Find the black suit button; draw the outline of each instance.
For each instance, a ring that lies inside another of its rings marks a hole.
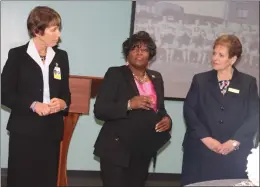
[[[219,120],[219,123],[222,124],[223,124],[223,120]]]
[[[42,91],[42,89],[39,89],[39,91]]]
[[[115,138],[115,141],[119,141],[119,138]]]
[[[224,108],[222,105],[220,108],[223,112]]]

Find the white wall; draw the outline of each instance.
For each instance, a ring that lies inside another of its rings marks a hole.
[[[60,13],[63,20],[62,41],[60,48],[65,49],[69,55],[71,74],[77,75],[94,76],[103,76],[108,67],[116,65],[122,65],[124,61],[121,54],[121,44],[129,35],[130,28],[131,6],[131,1],[123,1],[28,1],[7,1],[1,2],[1,70],[7,58],[8,50],[12,47],[23,44],[28,41],[26,26],[26,20],[29,13],[32,8],[38,5],[46,5],[52,7]],[[68,170],[99,170],[99,162],[94,159],[93,152],[93,146],[96,138],[101,126],[96,123],[93,113],[93,106],[94,100],[91,101],[90,115],[81,116],[75,129],[71,142],[68,155]],[[180,173],[182,156],[181,145],[185,127],[182,116],[182,102],[174,101],[166,101],[166,107],[173,121],[172,139],[171,144],[157,157],[157,164],[155,172],[166,173]],[[6,126],[9,115],[9,113],[1,109],[1,167],[6,169],[8,156],[8,136],[6,130]]]

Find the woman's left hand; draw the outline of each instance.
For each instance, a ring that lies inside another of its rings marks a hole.
[[[155,128],[156,132],[162,132],[167,131],[170,127],[170,118],[166,116],[167,117],[163,117],[161,121],[156,124]]]
[[[51,114],[59,112],[59,111],[64,109],[66,106],[66,104],[64,100],[57,98],[52,98],[49,104],[49,106],[51,109]]]

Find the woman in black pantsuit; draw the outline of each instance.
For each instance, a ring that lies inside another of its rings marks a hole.
[[[60,15],[54,10],[45,6],[40,6],[34,8],[29,15],[27,22],[28,31],[31,38],[27,44],[15,48],[9,49],[8,58],[4,66],[1,77],[1,96],[2,104],[9,108],[11,112],[7,126],[7,130],[10,132],[9,139],[8,173],[7,182],[7,187],[19,187],[23,186],[30,187],[53,187],[57,186],[57,177],[59,158],[60,143],[63,137],[63,118],[67,113],[70,104],[69,75],[69,67],[68,56],[66,52],[57,48],[57,45],[60,39],[61,21]]]
[[[127,65],[115,67],[110,67],[106,73],[102,85],[99,90],[94,107],[94,113],[97,118],[104,121],[104,123],[95,143],[94,154],[100,158],[101,177],[104,187],[144,187],[148,175],[148,171],[151,158],[156,156],[158,149],[164,145],[171,137],[169,132],[171,129],[171,119],[166,110],[164,104],[164,91],[162,75],[158,72],[148,69],[148,64],[156,54],[156,46],[153,40],[147,32],[143,31],[139,31],[131,36],[123,42],[122,46],[123,52]]]

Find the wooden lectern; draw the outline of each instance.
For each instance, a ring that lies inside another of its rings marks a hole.
[[[73,132],[80,115],[83,114],[89,114],[90,99],[95,97],[97,93],[99,87],[103,79],[104,78],[97,77],[79,76],[71,75],[69,79],[70,90],[71,94],[71,103],[68,116],[65,117],[64,122],[64,135],[63,140],[61,143],[60,153],[59,168],[58,173],[57,186],[62,187],[68,186],[67,177],[67,155],[70,142]]]

